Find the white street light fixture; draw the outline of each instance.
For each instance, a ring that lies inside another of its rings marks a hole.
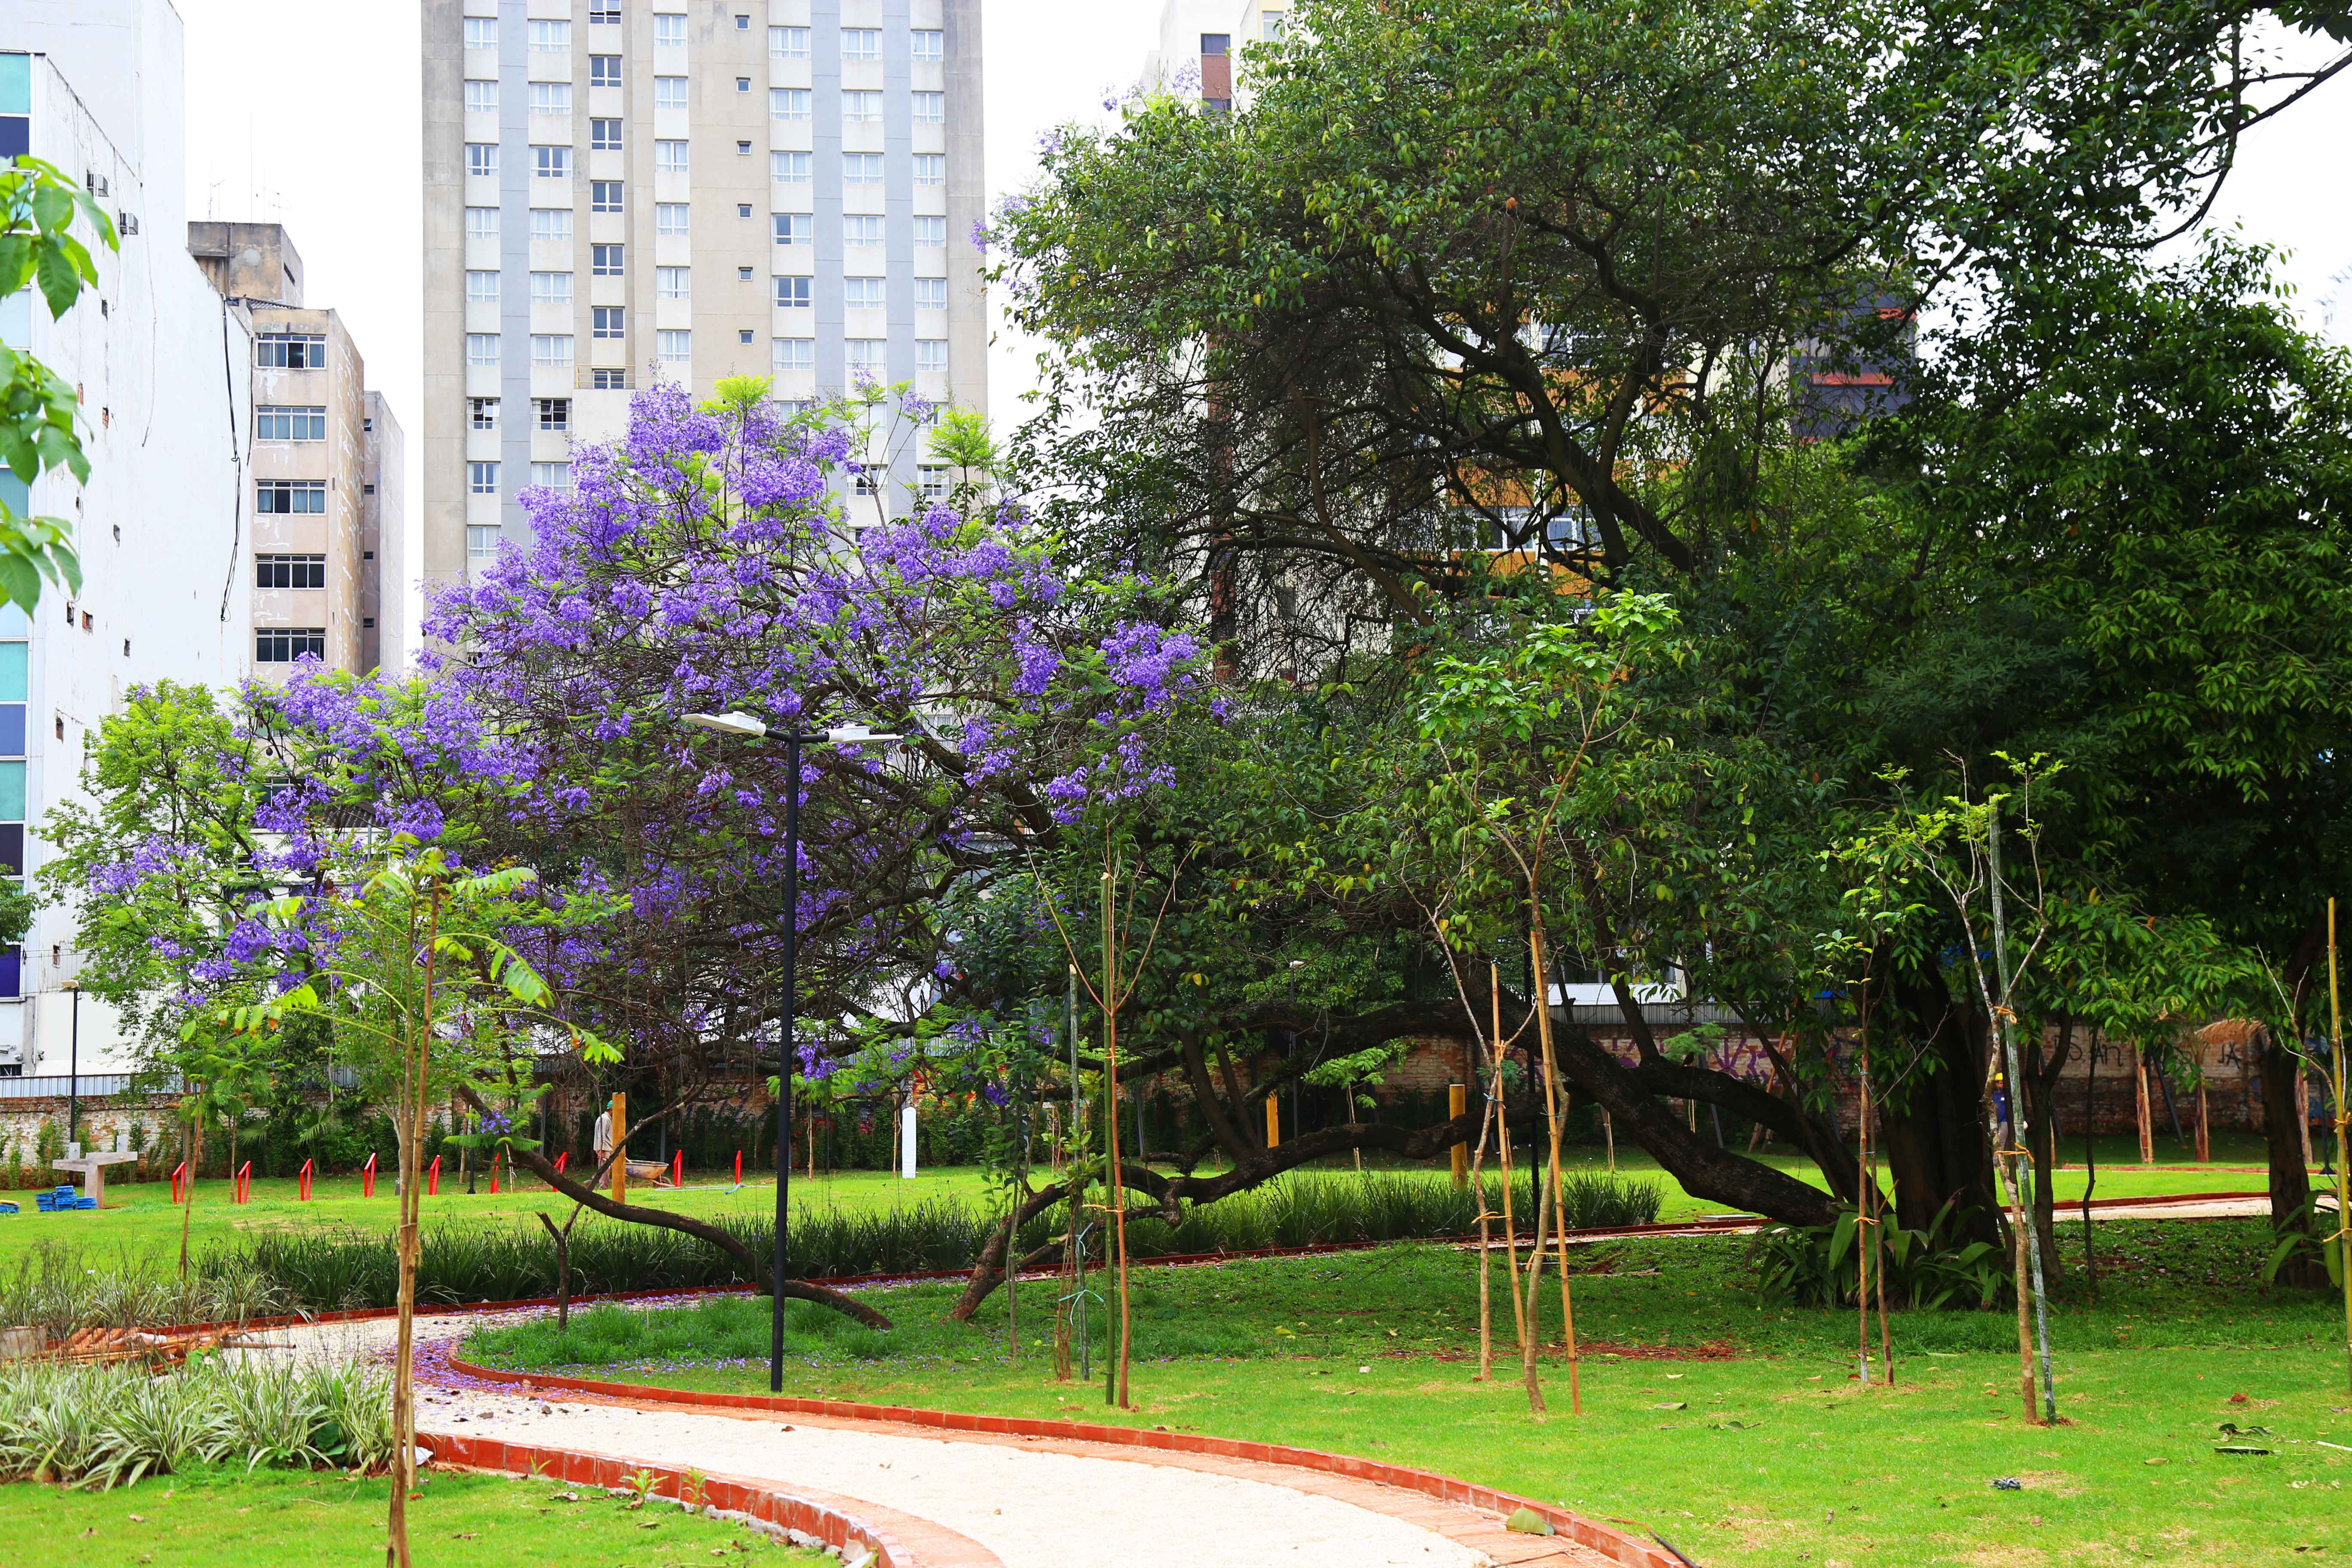
[[[685,723],[723,733],[756,738],[764,737],[768,731],[766,724],[756,717],[736,710],[721,714],[695,713],[685,716]]]

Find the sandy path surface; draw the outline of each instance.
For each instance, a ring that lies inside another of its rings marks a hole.
[[[539,1312],[525,1313],[419,1315],[419,1428],[554,1447],[656,1465],[741,1477],[877,1504],[945,1526],[992,1550],[1011,1568],[1479,1568],[1493,1559],[1409,1521],[1281,1485],[1139,1459],[912,1435],[901,1429],[564,1401],[472,1385],[443,1370],[441,1358],[466,1329]],[[259,1342],[305,1357],[361,1358],[387,1353],[397,1341],[394,1321],[372,1320],[271,1331]]]

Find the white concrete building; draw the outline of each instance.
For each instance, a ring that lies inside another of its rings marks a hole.
[[[114,215],[122,237],[119,253],[93,246],[100,280],[62,320],[26,293],[0,302],[0,337],[34,353],[79,389],[91,475],[86,487],[53,474],[30,488],[0,477],[11,504],[72,522],[85,577],[79,593],[46,592],[37,615],[0,611],[0,875],[26,876],[45,858],[37,826],[51,806],[76,795],[86,740],[134,686],[161,679],[228,686],[245,676],[252,646],[249,473],[251,338],[186,252],[182,25],[167,0],[8,0],[0,6],[0,153],[31,153],[72,174]],[[41,911],[21,950],[0,954],[0,1079],[66,1073],[72,1033],[72,914],[53,908]],[[84,1072],[124,1071],[131,1060],[103,1005],[81,1004],[79,1063]]]
[[[1211,111],[1229,111],[1247,90],[1242,77],[1243,56],[1248,46],[1281,40],[1288,26],[1291,0],[1165,0],[1157,47],[1148,56],[1141,81],[1146,89],[1197,98]]]

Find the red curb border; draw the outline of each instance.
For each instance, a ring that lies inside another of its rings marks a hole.
[[[656,1404],[760,1411],[932,1427],[940,1430],[1079,1441],[1202,1455],[1294,1468],[1387,1485],[1454,1505],[1506,1516],[1525,1508],[1546,1519],[1559,1535],[1610,1558],[1625,1568],[1682,1568],[1675,1557],[1594,1521],[1541,1502],[1434,1472],[1306,1448],[1183,1433],[1063,1421],[1047,1421],[786,1396],[730,1394],[526,1373],[478,1367],[452,1356],[446,1363],[452,1371],[490,1382],[592,1394]]]
[[[652,1494],[677,1501],[685,1498],[686,1472],[572,1450],[421,1431],[417,1441],[432,1452],[436,1465],[519,1476],[529,1476],[607,1489],[625,1487],[638,1470],[649,1471],[657,1479]],[[861,1549],[874,1552],[874,1568],[945,1568],[922,1563],[888,1532],[847,1514],[743,1478],[711,1476],[699,1478],[705,1504],[784,1530],[799,1530],[845,1552]]]
[[[1309,1257],[1407,1245],[1464,1246],[1476,1243],[1475,1236],[1460,1235],[1168,1255],[1129,1258],[1130,1267],[1185,1266],[1239,1260]],[[1571,1228],[1563,1234],[1570,1240],[1586,1240],[1737,1230],[1770,1223],[1759,1215],[1710,1215],[1690,1220],[1631,1226]],[[171,1325],[155,1332],[185,1333],[221,1329],[257,1330],[396,1318],[395,1307]],[[884,1271],[858,1275],[811,1277],[803,1282],[841,1289],[877,1284],[914,1283],[970,1278],[970,1267],[952,1269]],[[660,1288],[572,1296],[574,1306],[643,1300],[753,1293],[751,1284]],[[2091,1200],[2090,1207],[2168,1205],[2265,1199],[2270,1194],[2265,1191],[2164,1194]],[[488,1301],[416,1304],[419,1317],[491,1312],[557,1305],[554,1296]],[[2083,1207],[2080,1199],[2058,1204],[2059,1212]],[[1047,1278],[1043,1274],[1028,1274],[1024,1279]]]

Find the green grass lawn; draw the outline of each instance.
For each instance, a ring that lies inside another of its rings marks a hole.
[[[26,1482],[0,1486],[0,1563],[28,1565],[153,1565],[157,1568],[290,1568],[381,1562],[383,1551],[387,1483],[342,1475],[230,1468],[161,1477],[108,1493],[76,1491]],[[781,1568],[833,1562],[819,1552],[786,1547],[754,1531],[695,1516],[658,1500],[635,1512],[601,1492],[548,1482],[462,1474],[433,1475],[426,1471],[421,1501],[411,1503],[411,1540],[416,1559],[436,1568],[675,1568],[739,1558]]]
[[[1008,1361],[1002,1295],[968,1328],[944,1320],[953,1288],[917,1285],[876,1296],[902,1326],[882,1336],[796,1303],[787,1374],[789,1392],[1005,1414],[1137,1422],[1356,1453],[1433,1468],[1658,1530],[1704,1564],[2268,1563],[2352,1549],[2342,1487],[2352,1472],[2352,1433],[2338,1300],[2258,1285],[2266,1228],[2261,1221],[2118,1222],[2099,1227],[2104,1289],[2095,1303],[2075,1278],[2064,1282],[2052,1325],[2063,1426],[2042,1429],[2020,1419],[2013,1317],[2005,1313],[1895,1313],[1896,1385],[1864,1388],[1853,1379],[1853,1315],[1759,1306],[1747,1286],[1744,1244],[1732,1238],[1612,1243],[1586,1258],[1576,1282],[1585,1415],[1569,1415],[1566,1370],[1554,1352],[1542,1372],[1551,1415],[1531,1418],[1509,1347],[1508,1303],[1499,1303],[1497,1377],[1475,1383],[1475,1260],[1451,1249],[1414,1246],[1324,1258],[1140,1270],[1133,1277],[1138,1355],[1133,1413],[1105,1409],[1099,1385],[1051,1382],[1047,1289],[1024,1290],[1021,1360]],[[733,1299],[677,1311],[583,1312],[566,1341],[544,1324],[476,1334],[473,1353],[505,1364],[593,1366],[595,1374],[690,1387],[765,1391],[765,1306]],[[2221,1421],[2272,1427],[2271,1457],[2217,1456]],[[1547,1293],[1545,1330],[1558,1336],[1557,1291]]]
[[[226,1181],[201,1183],[189,1231],[196,1251],[261,1230],[388,1228],[394,1210],[389,1181],[380,1181],[374,1199],[362,1199],[357,1177],[319,1179],[310,1203],[297,1202],[294,1180],[255,1178],[250,1204],[232,1205]],[[0,1219],[0,1266],[45,1239],[78,1245],[98,1256],[155,1259],[176,1258],[183,1216],[164,1182],[110,1185],[106,1211],[50,1215],[33,1213],[28,1194],[14,1194],[25,1212]],[[2099,1139],[2096,1195],[2103,1198],[2220,1190],[2259,1191],[2265,1185],[2261,1142],[2251,1135],[2225,1134],[2213,1139],[2214,1162],[2199,1166],[2168,1139],[2158,1141],[2155,1167],[2139,1166],[2135,1139]],[[793,1178],[795,1211],[884,1209],[945,1197],[974,1204],[993,1203],[985,1172],[974,1166],[927,1170],[911,1182],[882,1172],[849,1172]],[[531,1214],[543,1208],[561,1222],[570,1205],[534,1182],[490,1194],[484,1178],[471,1195],[446,1172],[440,1194],[424,1204],[427,1226],[461,1220],[531,1225]],[[632,1184],[631,1201],[702,1216],[772,1212],[773,1181],[749,1181],[740,1190],[691,1174],[682,1190]],[[1622,1150],[1617,1169],[1627,1176],[1657,1178],[1666,1188],[1661,1218],[1671,1220],[1726,1211],[1687,1195],[1638,1150]],[[2061,1201],[2080,1198],[2084,1180],[2081,1141],[2071,1142],[2056,1183]],[[1810,1163],[1777,1151],[1765,1156],[1775,1165],[1817,1185],[1820,1179]],[[1577,1170],[1602,1170],[1607,1161],[1601,1149],[1579,1147],[1567,1152],[1566,1163]],[[1423,1168],[1428,1180],[1446,1180],[1443,1163]],[[590,1215],[583,1226],[606,1223]]]

